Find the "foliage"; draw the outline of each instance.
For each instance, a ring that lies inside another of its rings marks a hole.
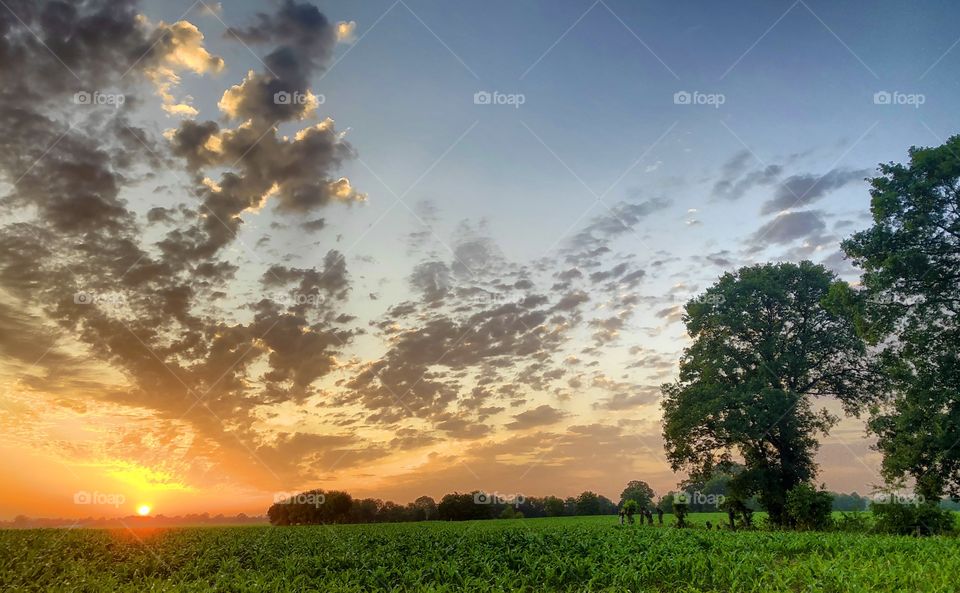
[[[274,503],[268,510],[268,517],[272,525],[299,525],[327,523],[340,523],[347,522],[348,515],[353,503],[353,499],[349,494],[339,491],[326,491],[315,489]]]
[[[470,493],[454,493],[448,494],[443,497],[438,505],[438,518],[441,520],[466,520],[491,518],[491,505],[485,504],[478,504],[478,492]]]
[[[735,496],[731,496],[724,501],[720,508],[727,514],[727,524],[731,529],[742,528],[753,528],[753,509],[746,503]]]
[[[831,514],[833,497],[830,493],[823,490],[818,490],[809,484],[803,483],[793,487],[787,494],[786,503],[786,510],[790,523],[798,529],[807,530],[824,530],[831,526],[832,522]]]
[[[578,496],[576,502],[576,515],[596,515],[600,514],[600,502],[599,497],[596,493],[589,491],[585,491]]]
[[[620,495],[620,501],[622,505],[627,501],[631,500],[635,501],[640,509],[644,509],[650,507],[655,494],[652,488],[645,482],[641,480],[631,480],[627,485]]]
[[[615,529],[610,517],[564,517],[560,518],[452,523],[310,526],[279,528],[266,527],[187,528],[132,532],[127,530],[0,530],[0,589],[25,592],[70,591],[124,593],[163,591],[170,593],[209,591],[245,593],[259,591],[345,593],[407,591],[442,593],[685,591],[791,593],[802,590],[853,593],[910,591],[919,593],[955,591],[960,562],[956,539],[834,533],[772,532],[657,528]],[[722,522],[720,514],[709,514],[711,521]]]
[[[855,492],[849,494],[841,493],[831,493],[833,497],[833,503],[832,510],[837,511],[863,511],[868,510],[870,501],[868,497],[864,497]]]
[[[682,528],[687,527],[687,522],[686,518],[688,514],[688,506],[686,502],[682,502],[676,499],[672,503],[672,512],[675,518],[676,526]]]
[[[784,524],[788,519],[785,512],[786,494],[795,485],[812,480],[817,471],[813,456],[818,446],[816,437],[834,425],[836,418],[813,408],[812,397],[833,395],[851,412],[867,398],[870,376],[865,360],[865,346],[848,317],[824,305],[837,278],[822,266],[804,262],[758,265],[725,274],[705,294],[688,302],[683,319],[693,340],[680,361],[679,381],[663,386],[664,434],[667,456],[675,472],[685,468],[697,479],[731,467],[735,453],[744,459],[744,470],[732,477],[728,485],[733,496],[745,500],[755,493],[774,524]]]
[[[929,500],[937,500],[945,493],[960,494],[960,425],[960,235],[960,136],[954,136],[938,148],[911,148],[908,164],[881,164],[880,175],[871,180],[873,226],[850,237],[842,247],[855,264],[863,268],[863,295],[847,295],[845,300],[863,335],[883,349],[880,358],[893,393],[888,401],[874,411],[868,427],[878,438],[878,448],[883,454],[883,474],[894,484],[909,476],[916,482],[916,492]]]
[[[504,506],[504,508],[499,517],[502,519],[520,519],[524,518],[524,514],[511,505]]]
[[[872,522],[869,514],[861,512],[841,512],[833,521],[835,528],[839,531],[849,533],[865,533],[872,529]]]
[[[634,516],[640,509],[640,507],[636,500],[632,499],[626,501],[623,505],[623,511],[626,515],[630,523],[634,523]]]
[[[544,499],[544,510],[545,516],[551,517],[562,516],[564,513],[564,500],[554,496],[549,496]]]
[[[657,504],[657,508],[661,509],[665,513],[673,513],[673,506],[675,495],[675,493],[671,491],[661,497]]]
[[[955,515],[950,511],[942,509],[936,505],[927,503],[913,504],[904,504],[893,502],[881,504],[877,503],[871,504],[871,511],[874,517],[875,531],[882,533],[901,535],[933,535],[953,532],[955,526]]]

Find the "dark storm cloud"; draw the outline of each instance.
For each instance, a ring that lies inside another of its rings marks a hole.
[[[823,175],[803,174],[791,176],[784,180],[777,189],[774,198],[764,203],[761,210],[761,214],[769,214],[795,208],[801,208],[821,199],[830,192],[841,188],[857,181],[862,181],[871,171],[867,169],[858,170],[840,169],[833,169]]]

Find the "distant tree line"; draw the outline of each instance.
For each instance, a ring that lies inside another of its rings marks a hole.
[[[431,520],[454,521],[505,518],[525,518],[586,515],[609,515],[618,513],[618,505],[606,497],[587,490],[576,497],[561,498],[556,496],[536,497],[518,496],[506,499],[480,491],[446,494],[438,503],[431,497],[423,496],[405,505],[373,498],[355,498],[343,491],[310,490],[275,502],[268,510],[267,517],[272,525],[406,522]]]
[[[732,475],[719,473],[704,484],[691,479],[682,482],[678,492],[671,491],[658,499],[649,484],[640,480],[630,481],[621,494],[619,503],[589,490],[575,497],[516,497],[509,502],[481,491],[446,494],[438,503],[430,496],[422,496],[405,505],[373,498],[355,498],[343,491],[310,490],[276,502],[268,509],[267,516],[271,524],[280,526],[291,525],[408,522],[433,520],[450,521],[604,515],[615,515],[621,509],[629,509],[628,514],[660,509],[667,514],[674,514],[680,491],[690,498],[682,504],[684,514],[726,512],[725,500],[729,500]],[[830,493],[830,507],[837,511],[866,511],[874,499],[854,494]],[[746,501],[745,508],[760,509],[759,502],[754,498]],[[941,507],[960,509],[960,505],[944,500]]]

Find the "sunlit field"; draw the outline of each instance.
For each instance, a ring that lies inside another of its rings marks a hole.
[[[722,522],[723,515],[698,514],[691,529],[675,529],[667,525],[617,525],[616,517],[580,517],[446,523],[441,522],[337,526],[192,528],[137,532],[102,530],[29,530],[0,532],[0,582],[10,591],[217,591],[232,592],[291,591],[354,592],[381,591],[818,591],[844,593],[863,591],[956,591],[960,565],[960,544],[956,538],[920,538],[834,533],[705,530],[704,521]]]

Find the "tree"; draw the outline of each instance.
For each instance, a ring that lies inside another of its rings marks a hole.
[[[640,509],[644,509],[650,507],[655,494],[651,487],[646,482],[639,480],[632,480],[627,484],[620,497],[620,504],[624,504],[627,500],[635,500]]]
[[[639,505],[636,500],[632,499],[628,499],[623,505],[623,511],[628,519],[629,523],[634,523],[634,516],[640,509]]]
[[[686,521],[686,517],[688,513],[688,507],[686,503],[674,497],[673,496],[671,504],[671,511],[676,520],[675,525],[680,528],[684,528],[688,526]]]
[[[576,515],[596,515],[600,514],[600,501],[598,495],[590,491],[585,491],[578,496],[576,500]]]
[[[564,501],[558,497],[552,496],[548,496],[544,501],[546,516],[551,517],[564,515]]]
[[[608,498],[602,495],[598,495],[598,514],[604,515],[617,514],[619,509],[618,505]]]
[[[850,411],[857,409],[866,397],[869,373],[865,363],[865,347],[851,320],[835,308],[828,296],[840,282],[822,266],[804,262],[757,265],[723,275],[705,294],[686,303],[684,321],[693,342],[680,361],[679,381],[663,386],[665,448],[674,471],[685,469],[703,480],[717,470],[730,469],[734,453],[743,458],[744,470],[730,479],[729,488],[737,499],[746,500],[755,492],[774,525],[790,521],[784,510],[787,492],[796,485],[813,479],[817,470],[813,457],[818,445],[816,435],[826,432],[837,421],[824,410],[813,410],[814,396],[834,396]]]
[[[675,493],[671,491],[661,497],[657,504],[657,508],[661,509],[665,513],[673,513],[673,505],[675,498]]]
[[[871,417],[868,428],[878,437],[878,448],[883,454],[883,475],[893,484],[912,477],[917,494],[932,502],[946,493],[960,497],[960,397],[960,155],[960,136],[954,136],[938,148],[910,148],[908,165],[891,163],[879,166],[880,175],[871,180],[871,210],[874,225],[843,242],[843,250],[864,272],[862,281],[865,291],[859,303],[857,319],[862,333],[882,350],[880,361],[891,383],[891,396]]]
[[[797,528],[807,530],[822,530],[827,528],[833,523],[831,514],[833,499],[832,495],[824,490],[818,490],[809,484],[803,482],[791,489],[787,494],[786,510]]]
[[[478,503],[477,492],[460,494],[455,492],[444,496],[438,505],[438,518],[441,520],[461,520],[484,519],[491,518],[490,505]]]
[[[426,496],[421,496],[413,502],[414,507],[420,512],[422,513],[424,520],[432,520],[437,518],[437,505],[433,498]]]

